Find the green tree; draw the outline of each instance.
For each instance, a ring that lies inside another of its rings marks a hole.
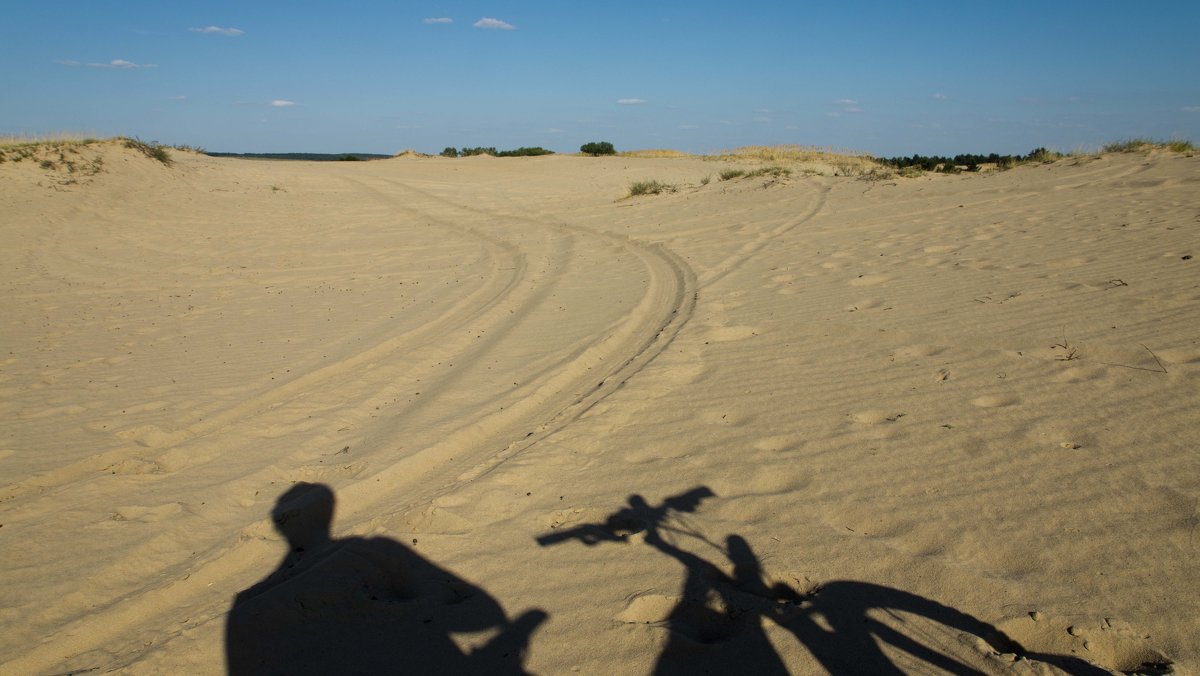
[[[613,144],[609,142],[590,142],[580,146],[580,151],[593,156],[608,155],[612,155],[616,153]]]
[[[453,147],[446,147],[440,154],[444,157],[456,158],[460,155],[457,149]]]

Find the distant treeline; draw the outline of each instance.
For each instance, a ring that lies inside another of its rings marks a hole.
[[[206,152],[207,155],[215,157],[227,157],[249,159],[292,160],[321,161],[359,161],[390,158],[391,155],[368,153],[246,153]]]
[[[459,149],[452,147],[447,147],[440,154],[445,157],[465,157],[481,155],[488,155],[498,157],[512,157],[535,156],[555,154],[551,151],[540,147],[522,147],[512,150],[499,151],[494,147],[466,147]]]
[[[969,171],[978,171],[981,164],[994,164],[1001,168],[1008,168],[1024,162],[1037,162],[1052,161],[1062,156],[1045,148],[1039,147],[1024,155],[1001,155],[993,152],[987,155],[977,154],[960,154],[952,157],[942,156],[926,156],[915,154],[910,157],[874,158],[881,163],[899,169],[915,167],[925,171],[934,171],[940,168],[944,171],[953,172],[958,167],[964,167]]]

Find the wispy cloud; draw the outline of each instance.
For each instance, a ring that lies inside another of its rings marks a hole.
[[[1181,111],[1185,112],[1200,113],[1200,106],[1186,106],[1181,108]]]
[[[860,114],[864,112],[863,108],[855,107],[848,107],[844,109],[843,108],[843,112],[850,114]]]
[[[515,30],[516,27],[504,21],[495,18],[487,17],[483,17],[472,25],[477,28],[508,30]]]
[[[947,100],[949,98],[944,94],[939,92],[931,95],[930,97],[932,100],[943,101]]]
[[[647,101],[643,99],[637,98],[622,98],[617,100],[617,103],[621,105],[639,105],[647,103]]]
[[[212,25],[205,27],[194,27],[187,29],[191,32],[203,34],[220,35],[234,37],[245,35],[245,31],[237,28],[229,27],[228,28]]]
[[[178,96],[172,96],[168,97],[168,100],[177,101],[183,101],[187,100],[188,97],[184,95],[180,95]]]
[[[115,59],[107,63],[88,63],[84,65],[89,68],[106,69],[127,70],[149,68],[156,68],[156,64],[140,64],[122,59]]]
[[[423,24],[448,24],[453,23],[453,19],[448,17],[437,17],[433,18],[427,18],[423,19]]]
[[[851,106],[857,105],[858,103],[855,99],[843,98],[842,99],[838,99],[832,102],[836,105]]]
[[[279,108],[286,107],[292,107],[297,105],[294,101],[278,99],[270,101],[270,106]]]

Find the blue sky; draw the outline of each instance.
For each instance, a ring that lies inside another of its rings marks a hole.
[[[0,133],[84,132],[99,135],[136,135],[144,139],[235,152],[394,152],[406,148],[436,152],[447,146],[534,146],[573,152],[585,141],[608,140],[620,149],[663,148],[705,152],[745,145],[795,143],[866,151],[878,155],[1028,151],[1039,145],[1070,151],[1133,136],[1200,140],[1200,3],[1157,1],[860,2],[548,1],[143,2],[5,0],[5,38],[0,43]]]

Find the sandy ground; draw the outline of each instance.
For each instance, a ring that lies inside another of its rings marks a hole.
[[[178,152],[171,168],[114,145],[98,148],[104,171],[75,185],[31,162],[0,164],[0,672],[218,673],[226,669],[227,633],[234,670],[389,669],[548,673],[875,672],[1086,673],[1172,660],[1177,673],[1200,673],[1200,453],[1200,162],[1175,154],[1108,155],[990,174],[868,182],[847,177],[717,180],[722,164],[698,159],[550,158],[399,159],[362,163],[228,161]],[[631,181],[651,178],[682,185],[675,194],[621,199]],[[330,542],[318,517],[330,491],[338,503]]]

